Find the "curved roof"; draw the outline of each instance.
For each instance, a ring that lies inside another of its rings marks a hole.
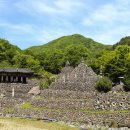
[[[31,70],[26,68],[0,68],[0,72],[13,73],[28,73],[29,74],[35,72]]]

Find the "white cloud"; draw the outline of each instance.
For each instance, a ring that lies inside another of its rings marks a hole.
[[[93,37],[98,41],[100,42],[104,42],[113,44],[119,40],[119,38],[122,38],[123,36],[130,35],[130,13],[129,9],[130,5],[130,1],[128,0],[116,0],[112,2],[104,5],[102,5],[98,8],[90,13],[87,17],[83,19],[83,25],[92,29],[94,33],[95,30],[95,34],[93,33],[92,36]]]
[[[82,1],[82,0],[81,1],[75,0],[76,1],[68,0],[56,0],[52,2],[48,2],[48,3],[43,0],[35,1],[37,0],[28,0],[24,1],[21,1],[16,3],[15,6],[22,11],[24,11],[32,15],[36,15],[45,13],[48,14],[55,14],[70,15],[74,12],[77,12],[78,10],[83,8],[84,7],[85,7],[83,2]]]
[[[93,11],[91,11],[91,12],[83,21],[84,24],[89,26],[92,25],[93,25],[98,22],[98,23],[103,24],[114,24],[118,22],[128,22],[128,18],[130,21],[130,13],[129,9],[130,5],[130,1],[126,0],[116,0],[116,1],[111,3],[100,6],[99,8]]]
[[[0,27],[8,30],[9,31],[16,33],[32,33],[34,30],[32,26],[33,25],[25,24],[15,24],[4,22],[0,22]]]
[[[94,35],[93,33],[93,38],[99,42],[109,44],[113,44],[117,43],[120,39],[120,38],[124,37],[128,35],[130,35],[130,27],[120,26],[121,27],[116,26],[116,27],[108,29],[104,30],[106,29],[102,30],[102,32],[98,32],[98,30]]]

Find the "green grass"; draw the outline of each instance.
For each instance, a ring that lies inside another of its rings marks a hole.
[[[27,102],[21,105],[19,106],[22,108],[32,108],[31,103],[29,102]]]
[[[89,98],[85,99],[87,98],[46,98],[42,96],[36,96],[35,99],[44,99],[51,100],[64,101],[88,101],[92,100],[91,101],[96,99]]]
[[[50,122],[38,121],[34,119],[28,119],[12,118],[6,118],[0,117],[0,130],[24,130],[22,129],[31,130],[77,130],[79,129],[75,127],[75,128],[70,127],[65,124],[58,123],[54,122]]]
[[[130,111],[130,110],[96,110],[82,109],[75,110],[73,109],[53,109],[42,107],[36,107],[32,106],[29,102],[26,103],[21,105],[20,107],[22,108],[34,110],[45,110],[55,112],[81,112],[89,114],[110,114],[125,113],[129,113]]]

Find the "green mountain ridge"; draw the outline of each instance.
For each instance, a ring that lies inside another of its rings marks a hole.
[[[114,47],[114,48],[120,45],[126,45],[130,46],[130,36],[126,36],[126,37],[121,38],[121,40],[112,46]]]
[[[95,51],[97,52],[102,49],[103,50],[110,49],[111,45],[105,45],[101,43],[96,42],[92,39],[91,38],[87,38],[79,34],[72,34],[74,35],[64,36],[49,42],[46,44],[45,44],[38,46],[34,46],[27,49],[25,50],[28,50],[34,53],[35,54],[39,53],[39,51],[42,52],[55,49],[62,50],[63,50],[69,46],[74,45],[82,45],[91,51]]]
[[[129,75],[130,67],[130,49],[129,45],[130,37],[125,37],[120,40],[117,44],[111,45],[107,45],[100,43],[97,42],[90,38],[87,38],[79,34],[72,34],[74,35],[64,36],[59,38],[49,42],[49,43],[41,45],[42,46],[34,46],[24,50],[22,50],[16,46],[12,45],[9,41],[2,39],[0,39],[0,67],[3,68],[9,67],[18,68],[28,68],[34,70],[36,74],[45,75],[47,76],[47,81],[45,85],[46,86],[50,83],[49,78],[51,74],[57,74],[61,72],[61,70],[65,65],[66,61],[69,61],[71,66],[75,67],[81,62],[81,58],[84,57],[84,60],[87,65],[92,67],[94,71],[98,74],[99,74],[100,66],[102,65],[104,75],[105,75],[112,79],[112,81],[116,82],[118,81],[118,77],[121,76],[126,77],[128,83],[130,83],[130,73]]]

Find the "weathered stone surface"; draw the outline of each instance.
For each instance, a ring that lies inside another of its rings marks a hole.
[[[51,84],[50,89],[59,90],[70,90],[79,91],[77,90],[82,91],[87,91],[91,92],[92,91],[96,91],[95,88],[96,83],[100,78],[101,77],[97,75],[91,68],[87,66],[83,63],[82,63],[78,65],[79,66],[73,69],[70,66],[63,68],[62,72],[58,77],[56,81]]]
[[[31,88],[32,88],[38,85],[38,81],[36,80],[30,80],[29,79],[28,84],[14,83],[0,83],[0,94],[2,94],[7,97],[12,97],[12,88],[14,88],[14,97],[18,97],[21,98],[19,97],[28,98],[28,94],[27,94]]]
[[[29,118],[35,118],[47,120],[52,121],[77,122],[83,124],[87,124],[94,129],[98,128],[98,124],[108,126],[114,121],[121,126],[129,126],[130,122],[130,93],[120,92],[121,88],[117,86],[117,89],[113,88],[113,91],[106,93],[99,93],[95,90],[95,86],[96,82],[100,79],[100,76],[96,75],[91,68],[87,66],[82,62],[78,67],[74,68],[67,65],[62,71],[60,75],[58,75],[56,80],[51,85],[49,89],[41,90],[39,95],[37,97],[36,95],[31,98],[27,93],[33,87],[37,86],[37,81],[31,81],[26,84],[0,84],[0,93],[5,96],[0,95],[0,115],[9,116],[15,116]],[[12,93],[12,88],[14,86],[15,94],[14,98],[10,98]],[[29,104],[28,108],[21,108],[21,105],[25,103]],[[96,126],[93,125],[96,124]]]
[[[112,88],[112,91],[124,91],[124,85],[123,84],[119,84],[115,86]]]
[[[108,110],[130,110],[130,93],[118,93],[111,92],[107,93],[99,94],[96,100],[95,105],[95,109]]]
[[[47,89],[43,89],[45,90],[41,90],[41,92],[40,96],[44,98],[53,98],[51,99],[55,98],[53,99],[57,98],[70,99],[91,99],[95,97],[96,97],[97,93],[95,92],[91,92],[91,93],[88,91],[83,91],[85,92],[80,91],[66,90],[59,90]]]

